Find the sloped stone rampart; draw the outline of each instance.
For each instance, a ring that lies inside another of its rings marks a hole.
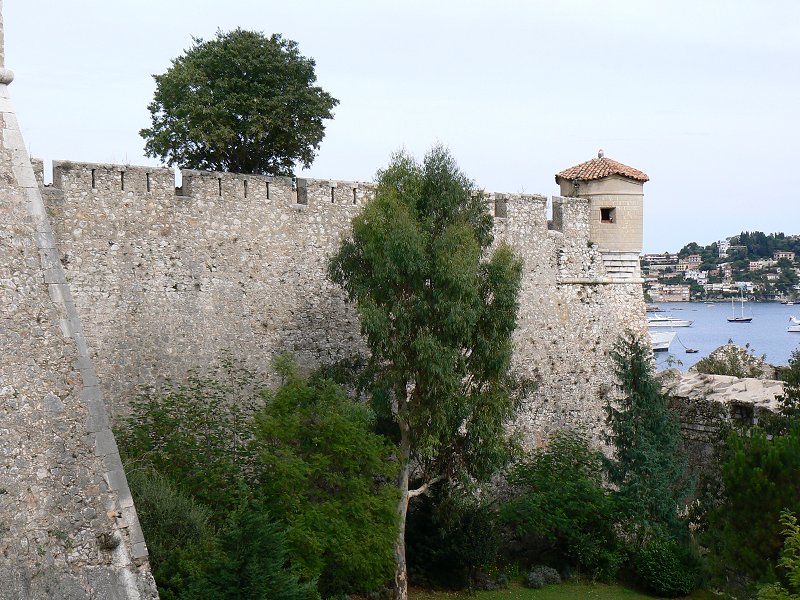
[[[70,600],[108,599],[141,600],[158,598],[147,561],[147,552],[102,398],[100,387],[91,363],[82,325],[61,265],[60,257],[33,171],[7,93],[7,85],[0,85],[0,124],[3,128],[0,146],[0,380],[0,598],[7,600],[37,600],[47,598]]]

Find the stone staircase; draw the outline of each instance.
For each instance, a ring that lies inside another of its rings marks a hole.
[[[641,278],[640,270],[639,253],[635,252],[602,251],[603,263],[607,276],[612,279],[621,281]]]

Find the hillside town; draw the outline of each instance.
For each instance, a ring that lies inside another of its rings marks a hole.
[[[651,302],[679,302],[720,300],[740,295],[750,300],[792,302],[800,299],[800,235],[786,236],[782,233],[766,235],[760,232],[744,232],[739,235],[715,242],[707,246],[700,246],[692,241],[676,253],[664,253],[642,254],[641,259],[642,274],[645,279],[645,292]]]

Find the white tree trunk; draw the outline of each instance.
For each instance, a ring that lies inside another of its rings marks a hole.
[[[398,483],[400,491],[400,499],[398,505],[399,526],[394,551],[396,569],[395,574],[394,600],[408,600],[408,585],[405,543],[405,532],[409,498],[410,444],[408,425],[401,421],[400,426],[401,437],[400,444],[400,462],[401,466]]]

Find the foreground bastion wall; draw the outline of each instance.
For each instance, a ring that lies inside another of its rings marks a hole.
[[[350,230],[350,221],[375,194],[372,183],[301,179],[294,184],[289,178],[183,171],[181,187],[176,189],[172,170],[56,161],[53,166],[53,186],[41,186],[55,231],[62,263],[84,325],[88,344],[111,414],[122,415],[138,385],[167,377],[182,378],[189,368],[205,366],[226,348],[268,376],[270,359],[280,352],[293,352],[301,365],[310,368],[364,351],[355,310],[326,276],[327,260]],[[547,220],[547,199],[542,196],[489,193],[486,208],[495,214],[496,239],[509,242],[525,261],[518,330],[515,335],[515,368],[539,382],[538,390],[527,400],[518,424],[530,445],[539,443],[555,428],[585,426],[599,440],[603,399],[612,388],[608,349],[625,327],[646,332],[641,279],[614,279],[605,272],[601,255],[589,242],[589,201],[575,198],[553,198],[553,222]],[[43,181],[41,160],[33,162],[39,182]]]
[[[55,239],[7,92],[10,77],[0,67],[0,351],[2,355],[0,362],[0,597],[4,600],[37,600],[54,597],[63,600],[150,600],[158,597],[150,572],[144,540],[83,334],[82,324],[63,273]]]

